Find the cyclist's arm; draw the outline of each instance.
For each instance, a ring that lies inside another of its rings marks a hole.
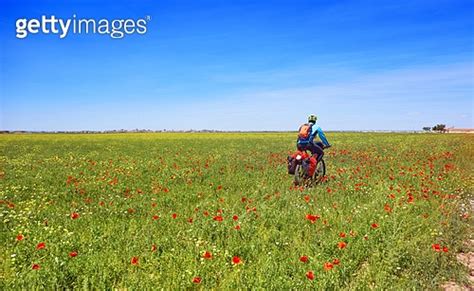
[[[318,135],[325,147],[326,145],[326,147],[330,146],[330,145],[324,133],[320,127],[317,128]]]

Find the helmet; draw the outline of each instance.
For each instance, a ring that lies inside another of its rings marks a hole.
[[[308,123],[316,123],[317,117],[316,115],[312,114],[308,116]]]

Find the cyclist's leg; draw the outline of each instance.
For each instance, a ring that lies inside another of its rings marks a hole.
[[[324,153],[323,148],[323,144],[321,142],[317,142],[317,143],[311,145],[311,151],[313,155],[316,154],[317,154],[317,161],[319,162],[323,157]]]
[[[305,146],[301,144],[297,143],[297,150],[301,151],[305,150]]]

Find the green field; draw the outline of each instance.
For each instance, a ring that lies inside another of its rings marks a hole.
[[[464,243],[471,231],[472,215],[469,203],[472,198],[474,152],[472,135],[352,133],[328,133],[327,137],[333,145],[326,153],[328,181],[309,189],[294,188],[286,167],[286,156],[294,150],[295,134],[286,133],[192,134],[163,133],[159,134],[23,135],[0,135],[0,210],[1,216],[0,289],[41,288],[101,288],[164,289],[203,288],[227,289],[242,288],[305,289],[374,288],[381,289],[436,288],[449,279],[464,283],[467,270],[456,261],[456,252],[466,251]]]

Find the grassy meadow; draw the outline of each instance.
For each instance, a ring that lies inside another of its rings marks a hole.
[[[201,288],[206,289],[264,288],[281,289],[434,289],[449,279],[465,284],[466,269],[456,261],[456,253],[466,250],[465,242],[472,231],[472,215],[470,203],[473,198],[474,135],[436,134],[327,133],[333,147],[326,151],[327,178],[324,183],[308,189],[292,187],[292,176],[287,174],[286,156],[295,149],[295,133],[157,133],[153,134],[44,134],[0,135],[0,289],[42,288],[157,289]]]

